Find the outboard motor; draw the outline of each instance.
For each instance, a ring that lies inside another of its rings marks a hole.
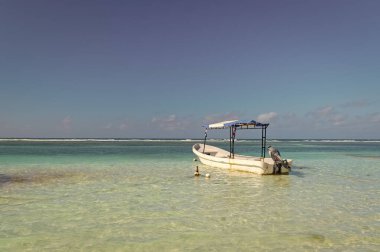
[[[274,165],[273,170],[273,174],[281,174],[281,169],[282,167],[286,168],[290,170],[290,167],[286,159],[283,160],[279,151],[279,150],[271,146],[268,147],[268,152],[275,164]]]

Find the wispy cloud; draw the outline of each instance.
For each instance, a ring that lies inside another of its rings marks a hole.
[[[158,126],[160,128],[164,130],[170,131],[179,130],[183,130],[187,128],[190,125],[191,121],[187,118],[180,118],[176,115],[174,114],[170,114],[172,115],[164,116],[156,116],[151,119],[151,123]]]
[[[65,130],[70,130],[72,125],[72,119],[70,115],[68,116],[67,116],[61,121],[61,125],[64,131]]]
[[[130,126],[126,123],[122,123],[119,125],[119,129],[122,130],[127,130],[129,127]]]
[[[107,124],[102,128],[105,129],[109,130],[113,128],[113,123],[109,123]]]
[[[372,113],[368,116],[368,120],[373,123],[379,124],[380,122],[380,113],[378,112],[374,113]]]
[[[345,108],[351,108],[349,109],[356,108],[363,108],[367,107],[371,105],[371,102],[366,100],[355,100],[353,101],[349,101],[340,105],[340,107]]]
[[[267,112],[269,113],[264,113],[259,115],[257,118],[257,120],[258,122],[267,123],[271,121],[276,120],[278,116],[278,113],[274,112]]]
[[[348,119],[349,118],[345,115],[337,111],[334,107],[330,106],[324,106],[326,107],[319,108],[315,110],[308,113],[307,116],[310,119],[318,126],[321,126],[325,128],[331,126],[331,125],[338,126],[344,125]]]
[[[311,112],[311,114],[312,114],[318,118],[328,117],[329,116],[335,113],[334,110],[335,109],[331,106],[327,106],[325,107],[319,108]]]
[[[139,123],[137,121],[131,118],[129,118],[120,122],[112,124],[112,128],[119,129],[117,130],[124,131],[129,131],[133,132],[140,127],[138,127]]]

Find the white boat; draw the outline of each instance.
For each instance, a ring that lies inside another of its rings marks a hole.
[[[253,120],[247,121],[235,120],[233,121],[226,121],[208,125],[206,126],[204,142],[193,145],[192,149],[193,153],[197,156],[200,162],[206,165],[219,168],[250,172],[262,175],[273,174],[287,174],[291,171],[292,160],[287,159],[282,159],[278,150],[271,147],[270,150],[271,157],[265,157],[266,149],[266,130],[269,124],[260,123]],[[261,148],[261,156],[257,157],[253,156],[247,156],[235,154],[234,150],[236,131],[242,129],[262,129]],[[213,146],[206,144],[207,134],[208,129],[230,129],[230,149],[229,151]]]

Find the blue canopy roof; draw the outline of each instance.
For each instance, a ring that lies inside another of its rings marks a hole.
[[[215,123],[203,126],[207,129],[223,129],[231,127],[253,128],[258,127],[263,128],[261,127],[266,127],[270,124],[268,123],[261,123],[254,120],[234,120],[230,121],[225,121],[217,123]]]

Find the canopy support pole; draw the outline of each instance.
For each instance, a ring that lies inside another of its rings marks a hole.
[[[234,147],[236,132],[236,127],[231,127],[232,131],[232,158],[234,158],[234,152],[235,154]]]
[[[267,126],[262,126],[262,136],[261,147],[262,145],[261,157],[265,158],[266,148],[266,130]]]
[[[230,131],[230,142],[229,140],[230,146],[230,158],[232,158],[232,127],[229,127]]]
[[[205,130],[204,142],[203,145],[203,154],[205,152],[205,148],[207,135],[207,127]]]

